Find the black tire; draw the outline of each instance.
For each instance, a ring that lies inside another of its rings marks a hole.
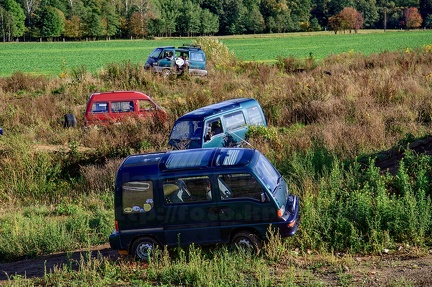
[[[135,259],[141,260],[143,261],[147,261],[155,255],[155,250],[159,248],[160,246],[159,244],[154,238],[150,237],[142,237],[138,239],[133,243],[131,253]]]
[[[64,127],[66,128],[75,127],[77,126],[77,122],[76,118],[74,114],[65,114],[64,117]]]
[[[169,77],[171,74],[171,70],[169,69],[165,69],[163,70],[162,71],[163,77]]]
[[[257,254],[259,254],[260,251],[262,247],[262,243],[260,239],[253,233],[245,231],[243,231],[235,234],[232,238],[231,243],[238,249],[239,249]]]

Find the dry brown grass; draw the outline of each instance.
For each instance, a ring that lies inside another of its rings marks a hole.
[[[432,84],[431,70],[432,54],[428,49],[414,51],[388,52],[377,55],[365,56],[355,53],[330,56],[321,63],[316,65],[311,59],[294,63],[301,68],[287,72],[287,68],[255,63],[239,63],[230,69],[210,68],[208,78],[175,78],[165,79],[157,75],[143,71],[141,67],[132,63],[111,64],[97,75],[90,75],[84,70],[77,70],[67,78],[55,79],[18,74],[0,80],[0,123],[6,135],[23,134],[34,142],[48,144],[66,144],[71,141],[77,141],[81,145],[106,151],[129,146],[134,151],[166,149],[167,137],[175,119],[185,113],[199,107],[231,98],[242,97],[254,97],[260,102],[265,112],[269,125],[281,128],[302,127],[290,130],[288,134],[280,133],[277,143],[272,143],[269,148],[277,153],[279,149],[307,149],[315,142],[320,142],[328,149],[347,157],[391,147],[408,133],[419,136],[431,133],[432,101],[430,96]],[[64,113],[74,113],[82,125],[84,108],[89,95],[94,91],[127,90],[144,91],[166,109],[170,117],[168,122],[162,126],[151,123],[131,121],[123,125],[87,131],[80,128],[69,130],[63,128],[62,122]],[[294,59],[281,59],[287,65]]]

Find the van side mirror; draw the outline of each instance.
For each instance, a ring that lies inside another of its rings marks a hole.
[[[261,201],[262,203],[267,202],[267,197],[265,193],[263,191],[260,195],[261,197]]]

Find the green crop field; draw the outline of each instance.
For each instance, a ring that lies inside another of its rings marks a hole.
[[[380,31],[362,31],[358,34],[336,34],[332,32],[300,33],[261,35],[233,36],[217,38],[234,52],[237,59],[248,61],[275,62],[278,56],[285,57],[293,56],[297,58],[305,58],[311,55],[318,61],[331,54],[354,52],[368,54],[381,52],[387,50],[405,50],[432,44],[432,31],[426,30],[424,31],[388,31],[384,33]],[[56,42],[0,43],[0,76],[8,76],[17,71],[26,73],[50,75],[58,75],[65,70],[85,67],[86,70],[93,72],[103,68],[107,64],[128,61],[135,63],[144,63],[147,56],[156,46],[171,45],[176,46],[191,42],[192,38],[168,38],[153,40],[123,40],[84,42]]]

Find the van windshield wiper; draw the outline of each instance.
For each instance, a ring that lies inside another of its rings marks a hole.
[[[274,193],[275,195],[276,191],[280,185],[281,180],[283,176],[281,174],[278,178],[277,183],[275,187],[272,191],[273,195]]]

